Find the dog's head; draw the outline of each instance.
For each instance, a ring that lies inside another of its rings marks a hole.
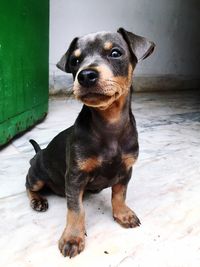
[[[128,93],[132,83],[132,74],[137,62],[146,58],[153,52],[155,46],[153,42],[148,41],[146,38],[139,36],[120,28],[117,33],[103,32],[98,32],[93,34],[89,34],[80,38],[75,38],[71,43],[68,50],[58,63],[56,67],[68,73],[72,73],[74,78],[74,85],[73,89],[74,95],[86,105],[102,109],[105,109],[121,96]]]

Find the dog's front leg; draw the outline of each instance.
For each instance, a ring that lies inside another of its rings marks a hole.
[[[126,178],[122,181],[112,186],[112,202],[113,218],[121,225],[126,228],[132,228],[138,226],[140,226],[140,221],[134,211],[129,208],[126,204],[125,202],[126,198],[126,194],[129,178]]]
[[[84,185],[78,181],[77,176],[75,178],[71,173],[66,179],[66,193],[68,210],[67,217],[67,224],[59,241],[59,248],[62,254],[66,257],[66,256],[73,257],[80,253],[84,249],[85,245],[85,214],[82,200],[84,191]]]

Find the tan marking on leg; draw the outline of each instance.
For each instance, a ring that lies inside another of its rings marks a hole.
[[[125,185],[119,184],[117,184],[112,187],[112,200],[113,216],[116,221],[121,225],[126,228],[130,228],[135,227],[140,225],[140,222],[138,218],[134,212],[125,204],[126,192],[127,187]]]
[[[33,199],[40,200],[40,195],[36,192],[34,192],[29,189],[25,190],[27,191],[27,194],[30,201],[30,203]]]
[[[131,154],[123,154],[122,157],[122,161],[124,164],[126,168],[126,169],[130,169],[136,161],[137,159]]]
[[[110,41],[106,41],[104,44],[104,49],[107,50],[111,50],[113,46],[112,42]]]
[[[41,180],[37,180],[39,181],[36,181],[35,185],[34,183],[32,187],[31,186],[31,191],[38,191],[42,189],[44,187],[45,183],[45,182]]]
[[[30,205],[34,210],[39,211],[46,211],[48,208],[48,204],[47,200],[43,197],[37,192],[31,191],[30,189],[26,189],[27,193],[30,203]]]
[[[79,211],[69,210],[68,209],[67,218],[67,224],[61,237],[59,241],[59,248],[62,254],[65,256],[73,257],[80,253],[84,248],[85,246],[85,214],[82,202],[83,192],[82,190],[79,197],[79,204],[80,208]]]
[[[38,193],[38,191],[42,189],[44,187],[45,183],[44,181],[40,180],[39,180],[35,182],[31,187],[26,189],[29,200],[30,201],[30,205],[34,210],[39,211],[46,211],[48,208],[48,204],[47,200]]]
[[[117,184],[112,187],[112,205],[115,210],[118,209],[119,205],[124,205],[125,201],[126,193],[126,186],[125,186],[121,184]]]
[[[102,160],[97,157],[93,156],[95,157],[91,157],[83,160],[78,161],[78,166],[80,170],[88,173],[94,170],[101,165],[102,161]]]

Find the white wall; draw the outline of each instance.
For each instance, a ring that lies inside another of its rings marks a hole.
[[[101,30],[109,30],[114,31],[121,26],[137,34],[147,37],[155,42],[157,46],[154,54],[149,58],[138,65],[135,74],[141,76],[159,77],[163,76],[192,77],[198,78],[200,67],[200,40],[199,36],[200,8],[200,1],[196,0],[114,0],[103,0],[99,1],[91,0],[50,0],[50,74],[55,76],[64,74],[56,69],[55,65],[61,56],[66,50],[72,38],[83,35],[90,32],[95,32]]]

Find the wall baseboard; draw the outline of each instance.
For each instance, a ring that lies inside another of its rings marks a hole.
[[[193,76],[175,76],[171,75],[157,76],[138,76],[140,75],[133,77],[133,81],[134,91],[139,92],[159,91],[174,90],[198,89],[200,89],[200,75],[199,77]],[[73,80],[71,75],[55,75],[57,76],[50,75],[49,84],[49,94],[51,95],[55,95],[60,94],[67,95],[71,93],[72,92]]]
[[[150,91],[154,91],[173,90],[177,90],[196,89],[200,89],[200,75],[199,77],[189,76],[180,76],[167,75],[163,76],[136,76],[133,80],[133,84],[135,91],[141,92]]]

